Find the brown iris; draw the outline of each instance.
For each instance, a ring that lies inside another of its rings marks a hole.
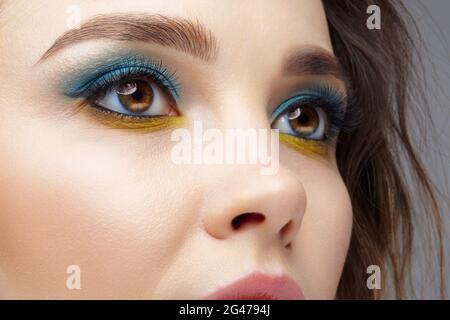
[[[139,80],[134,81],[122,83],[116,90],[120,101],[123,107],[130,111],[135,113],[139,113],[147,111],[151,106],[153,102],[154,97],[154,93],[153,89],[150,84],[145,81]]]
[[[293,130],[302,135],[306,135],[313,134],[316,130],[318,128],[320,119],[318,114],[314,107],[306,105],[297,108],[290,112],[288,116],[289,122]]]

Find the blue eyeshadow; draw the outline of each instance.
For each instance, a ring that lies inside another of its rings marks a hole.
[[[339,90],[327,84],[317,83],[310,86],[301,91],[292,97],[282,102],[274,111],[271,117],[273,121],[280,116],[284,112],[294,103],[303,101],[308,102],[313,102],[319,106],[322,107],[328,108],[328,111],[339,112],[343,113],[345,110],[345,97],[343,93],[339,92]]]
[[[346,130],[347,124],[345,120],[346,109],[347,105],[345,95],[336,88],[326,83],[319,82],[311,84],[297,94],[282,102],[273,112],[271,116],[271,123],[287,112],[292,111],[300,105],[305,104],[311,104],[316,108],[320,108],[326,113],[330,125],[328,135],[329,137],[336,136],[338,132],[342,129]]]
[[[62,88],[64,95],[72,98],[87,97],[93,94],[97,91],[123,79],[137,77],[145,77],[150,78],[155,81],[168,90],[175,99],[179,98],[181,87],[175,77],[174,73],[169,72],[162,64],[162,62],[150,59],[141,55],[128,55],[130,54],[115,57],[111,57],[92,63],[81,72],[72,76],[67,80],[63,82]]]

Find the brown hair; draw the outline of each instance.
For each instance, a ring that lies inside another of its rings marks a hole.
[[[407,275],[411,265],[414,224],[416,214],[425,215],[432,220],[439,261],[440,295],[445,297],[444,272],[444,260],[441,221],[438,205],[433,188],[410,138],[411,116],[418,116],[420,121],[428,114],[425,110],[426,103],[412,103],[410,97],[413,92],[420,95],[417,67],[420,63],[416,41],[420,40],[418,30],[411,16],[401,3],[381,0],[323,0],[335,53],[348,78],[354,108],[361,108],[363,125],[351,132],[340,134],[337,147],[337,161],[342,176],[351,196],[354,214],[353,229],[350,247],[337,294],[338,299],[377,299],[388,294],[386,274],[390,274],[395,298],[405,298],[409,283]],[[366,270],[369,265],[379,265],[382,271],[383,286],[381,290],[369,290],[366,285],[367,275]],[[366,11],[370,5],[377,5],[381,11],[381,29],[369,30],[365,23],[369,16]],[[412,198],[414,191],[421,195],[421,208]],[[411,182],[418,189],[410,190]]]

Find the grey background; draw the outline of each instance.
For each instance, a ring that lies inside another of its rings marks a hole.
[[[450,244],[450,196],[449,192],[450,170],[450,38],[450,0],[402,0],[414,16],[425,41],[424,52],[427,73],[423,75],[427,84],[427,93],[431,106],[436,129],[435,135],[424,139],[420,132],[415,134],[415,140],[418,145],[427,150],[422,155],[424,162],[436,185],[441,191],[439,201],[443,211],[443,220],[445,235],[444,241],[446,246],[445,251],[447,261],[446,266],[447,299],[450,298]],[[413,282],[422,288],[417,294],[417,298],[438,298],[438,287],[436,277],[432,275],[426,264],[431,262],[416,249],[420,255],[413,271]],[[421,242],[420,236],[416,242]],[[416,243],[418,248],[421,243]],[[420,223],[418,229],[420,234]]]

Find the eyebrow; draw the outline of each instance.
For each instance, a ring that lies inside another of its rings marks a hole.
[[[127,14],[121,14],[117,15],[100,15],[94,16],[78,28],[70,30],[60,36],[48,50],[44,53],[39,62],[48,58],[64,48],[83,41],[102,39],[121,41],[137,41],[153,43],[178,50],[186,53],[194,57],[199,58],[208,62],[212,60],[216,57],[218,49],[216,40],[210,31],[205,28],[199,21],[193,21],[182,18],[159,15]]]
[[[330,75],[342,80],[346,81],[346,78],[343,69],[334,55],[326,50],[318,47],[309,47],[291,51],[285,60],[283,67],[283,73],[287,75]]]

